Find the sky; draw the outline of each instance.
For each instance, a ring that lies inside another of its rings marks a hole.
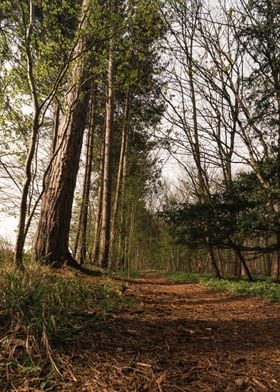
[[[0,214],[0,237],[6,240],[10,243],[14,244],[15,243],[16,235],[16,229],[18,221],[18,219],[14,217],[11,217],[6,215]]]
[[[0,239],[2,238],[10,243],[14,245],[15,244],[18,221],[18,218],[13,216],[9,216],[6,214],[0,212]],[[178,163],[176,162],[174,158],[170,157],[166,160],[166,152],[163,156],[165,161],[162,170],[162,176],[164,180],[166,180],[169,185],[173,184],[173,185],[177,183],[176,179],[178,179],[180,172]]]

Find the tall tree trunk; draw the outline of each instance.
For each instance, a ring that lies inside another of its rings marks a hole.
[[[253,280],[253,278],[245,260],[245,259],[240,249],[236,246],[234,246],[234,250],[236,254],[240,261],[242,270],[243,270],[247,277],[250,282],[254,281]]]
[[[241,276],[241,265],[240,260],[237,256],[235,251],[234,253],[234,250],[230,249],[230,256],[233,261],[233,269],[232,267],[233,272],[233,276],[238,278],[238,280]]]
[[[119,210],[120,212],[120,222],[119,220],[120,233],[118,237],[117,263],[118,268],[123,269],[125,268],[126,258],[126,254],[127,254],[126,250],[127,246],[126,247],[127,229],[128,225],[127,220],[125,223],[125,195],[126,187],[127,165],[127,145],[128,140],[127,138],[126,143],[123,165],[122,176],[120,183],[121,183],[120,202]]]
[[[29,22],[27,27],[25,40],[27,60],[27,72],[29,87],[32,99],[32,107],[33,111],[31,137],[25,164],[25,178],[22,190],[21,197],[19,218],[18,229],[15,248],[15,254],[14,258],[16,264],[19,269],[23,269],[23,258],[24,246],[26,235],[26,220],[28,208],[27,204],[29,190],[32,179],[32,164],[36,149],[36,147],[40,125],[40,120],[39,120],[41,109],[38,99],[38,94],[34,76],[33,67],[34,65],[31,50],[31,41],[33,33],[34,21],[34,7],[31,0],[29,3]]]
[[[57,102],[55,103],[54,112],[54,117],[52,127],[51,143],[50,148],[50,159],[51,159],[56,150],[57,144],[58,132],[59,128],[60,116],[60,106],[59,102]]]
[[[104,160],[103,183],[102,209],[100,242],[99,257],[99,265],[107,269],[109,262],[110,240],[111,203],[111,160],[112,138],[113,123],[114,101],[114,45],[113,30],[112,32],[109,47],[108,74],[107,100],[106,103],[106,123],[104,139]]]
[[[25,165],[25,180],[23,186],[21,198],[19,219],[18,230],[16,241],[15,252],[15,260],[16,264],[19,269],[23,269],[23,256],[24,246],[26,235],[25,225],[26,221],[28,205],[27,204],[29,188],[31,183],[32,177],[31,168],[36,146],[36,142],[39,128],[37,115],[35,114],[33,121],[32,132],[32,137],[29,148],[27,159]]]
[[[221,280],[222,276],[219,269],[216,259],[213,247],[212,245],[208,244],[208,253],[210,257],[211,266],[212,270],[213,277]]]
[[[80,246],[78,255],[78,259],[80,264],[84,264],[86,257],[86,244],[87,234],[88,218],[89,200],[91,181],[92,168],[93,158],[93,150],[95,127],[96,123],[95,119],[96,107],[96,91],[93,87],[92,95],[90,117],[88,133],[86,150],[86,163],[84,179],[82,200],[81,211],[81,222],[79,230],[80,232]]]
[[[128,143],[128,127],[129,115],[130,99],[130,95],[128,91],[127,91],[126,95],[123,124],[121,139],[121,145],[119,161],[117,178],[116,185],[115,196],[112,215],[111,226],[111,247],[113,246],[114,236],[115,238],[116,227],[115,227],[117,219],[119,208],[120,210],[120,203],[122,188],[122,184],[124,180],[124,176],[126,160],[127,149]]]
[[[58,133],[57,143],[59,150],[52,163],[49,174],[47,186],[43,197],[39,222],[33,248],[33,259],[42,261],[47,264],[59,265],[73,260],[69,250],[69,236],[72,206],[81,151],[84,130],[86,123],[86,118],[85,113],[87,109],[90,95],[90,80],[88,70],[90,66],[88,57],[83,57],[73,63],[70,72],[68,82],[69,87],[65,95],[65,111],[59,126]],[[84,37],[80,37],[75,48],[75,52],[77,56],[88,49],[88,40]],[[88,8],[89,0],[84,0],[82,13],[83,15],[81,23],[85,29],[88,19]]]
[[[132,257],[133,251],[132,253],[133,245],[133,240],[135,225],[135,208],[136,207],[132,206],[130,211],[129,218],[127,238],[125,261],[125,267],[127,270],[129,274],[130,272],[133,264],[132,263]]]
[[[94,226],[93,233],[93,243],[91,253],[91,260],[94,264],[98,265],[99,257],[99,250],[100,238],[101,224],[102,210],[103,188],[104,158],[104,143],[102,143],[100,154],[99,180],[97,198],[97,205],[96,209]]]
[[[279,227],[276,234],[276,236],[277,250],[275,251],[273,255],[272,268],[272,276],[275,281],[278,282],[280,277],[280,238]]]

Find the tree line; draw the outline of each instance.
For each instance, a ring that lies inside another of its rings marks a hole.
[[[2,169],[6,171],[6,179],[15,183],[19,191],[20,207],[19,223],[15,251],[15,262],[22,269],[24,246],[27,234],[35,217],[37,221],[32,244],[32,257],[45,263],[59,266],[66,262],[75,264],[77,259],[81,264],[89,260],[103,267],[127,266],[128,259],[132,257],[132,242],[141,228],[141,222],[135,227],[140,215],[153,218],[146,206],[147,196],[158,180],[158,172],[153,155],[156,144],[152,139],[152,133],[160,120],[163,104],[160,95],[160,59],[157,44],[164,35],[165,28],[160,12],[161,3],[157,1],[113,1],[53,2],[17,1],[5,1],[1,12],[1,39],[2,62],[1,77],[3,90],[1,95],[3,131],[6,135],[6,143],[14,138],[18,139],[18,148],[13,152],[9,150],[8,159],[1,158]],[[79,167],[83,185],[78,190],[76,183]],[[81,165],[81,155],[85,157],[85,162]]]
[[[219,278],[224,273],[239,276],[243,273],[252,281],[250,266],[259,274],[272,274],[278,281],[280,256],[279,249],[280,240],[279,221],[280,107],[280,62],[279,39],[280,29],[279,18],[280,8],[278,2],[272,0],[250,1],[241,0],[234,2],[219,2],[216,8],[209,8],[204,1],[170,1],[171,20],[166,20],[170,27],[170,37],[167,51],[171,54],[169,67],[167,71],[171,86],[170,93],[165,96],[168,108],[164,115],[171,125],[165,138],[170,151],[183,167],[183,180],[180,186],[184,191],[184,196],[180,199],[172,194],[166,204],[166,218],[176,233],[175,237],[180,244],[189,244],[190,249],[203,250],[214,275]],[[226,261],[230,261],[231,269],[227,268]]]
[[[21,0],[16,3],[4,0],[0,15],[1,85],[1,166],[3,207],[8,210],[19,206],[19,222],[15,253],[15,263],[22,269],[26,237],[32,238],[32,259],[51,265],[94,263],[105,268],[183,268],[213,273],[216,277],[245,274],[250,281],[255,273],[272,275],[278,280],[280,267],[280,225],[279,192],[280,142],[280,104],[279,5],[276,0],[254,0],[218,1],[214,6],[203,0],[145,0],[86,0],[75,2]],[[171,191],[160,176],[162,150],[181,166],[181,179],[176,190]]]

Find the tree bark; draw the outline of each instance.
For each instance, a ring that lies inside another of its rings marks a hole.
[[[104,143],[102,143],[100,154],[99,178],[98,184],[97,201],[94,226],[93,233],[93,243],[91,251],[91,261],[98,266],[99,254],[100,232],[101,228],[102,206],[103,192],[103,176],[104,168],[103,170],[104,162]]]
[[[113,244],[116,231],[116,227],[115,227],[118,215],[119,210],[121,206],[120,205],[121,194],[123,190],[122,184],[124,180],[125,168],[126,162],[126,158],[128,142],[128,127],[129,115],[130,99],[130,95],[128,91],[127,91],[126,95],[123,124],[121,139],[121,145],[119,161],[117,178],[116,185],[115,196],[112,215],[111,228],[111,248]]]
[[[217,264],[216,259],[214,252],[213,247],[212,245],[208,244],[208,253],[210,257],[211,266],[212,270],[212,273],[214,278],[221,279],[222,277],[221,273],[220,272]]]
[[[108,75],[107,99],[106,106],[106,123],[104,139],[104,155],[103,178],[102,212],[101,221],[100,245],[99,252],[99,265],[106,269],[109,263],[110,243],[110,232],[111,210],[111,159],[112,139],[113,123],[114,101],[114,39],[112,34],[109,45]]]
[[[59,149],[52,163],[48,177],[48,181],[42,202],[39,222],[33,248],[33,258],[42,262],[59,266],[68,261],[69,262],[73,261],[69,249],[69,236],[72,206],[81,151],[84,130],[86,123],[86,118],[85,113],[87,109],[90,95],[90,80],[88,70],[90,63],[89,56],[81,57],[73,63],[70,72],[68,82],[68,89],[65,95],[65,110],[58,129],[57,145]],[[75,48],[77,55],[87,50],[88,46],[88,40],[84,37],[80,37]],[[86,27],[89,0],[84,0],[83,7],[82,27]]]
[[[241,266],[249,281],[252,282],[253,280],[253,278],[245,260],[245,259],[242,253],[239,248],[235,246],[234,249],[235,252],[240,261],[241,265]]]
[[[57,102],[55,103],[54,112],[54,118],[52,128],[51,142],[50,149],[50,159],[51,159],[56,150],[57,144],[58,132],[59,128],[60,116],[61,109],[60,111],[60,106],[59,102]]]
[[[32,164],[36,149],[36,145],[40,126],[40,120],[39,120],[41,109],[39,102],[37,89],[34,77],[33,67],[34,67],[31,49],[31,41],[33,33],[34,21],[34,8],[31,0],[29,3],[29,21],[26,32],[25,45],[26,43],[27,69],[27,73],[29,86],[32,99],[32,104],[33,112],[31,138],[28,150],[28,152],[25,164],[25,179],[23,185],[21,196],[19,219],[14,258],[16,264],[19,269],[23,269],[23,258],[24,246],[26,235],[26,219],[28,211],[27,203],[29,190],[32,179]]]
[[[280,234],[277,230],[276,237],[277,249],[274,253],[273,255],[272,268],[272,276],[275,281],[278,282],[280,277]],[[279,228],[277,229],[279,230]]]
[[[86,162],[84,178],[83,191],[81,208],[80,215],[80,226],[77,231],[77,237],[79,235],[80,241],[80,245],[78,255],[78,260],[80,264],[84,264],[86,257],[86,245],[87,235],[88,217],[89,199],[91,183],[91,179],[93,158],[93,150],[95,127],[95,119],[96,97],[96,91],[93,87],[92,94],[91,107],[90,114],[88,134],[87,140],[86,151]]]

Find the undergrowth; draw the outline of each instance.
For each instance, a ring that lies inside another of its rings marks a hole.
[[[64,360],[60,354],[63,348],[77,345],[85,339],[89,331],[93,329],[102,328],[102,324],[107,315],[119,309],[130,305],[128,298],[123,296],[118,285],[107,278],[98,281],[71,274],[65,277],[52,274],[47,268],[28,269],[25,274],[8,271],[3,271],[0,275],[0,376],[0,385],[16,385],[17,381],[25,377],[34,377],[40,381],[39,385],[42,390],[47,389],[51,379],[56,377],[72,374],[71,363]]]
[[[244,280],[224,279],[215,279],[209,276],[179,272],[172,272],[165,275],[177,283],[198,283],[203,285],[209,288],[220,291],[226,291],[234,295],[248,297],[257,297],[266,299],[273,302],[280,302],[280,285],[267,280],[260,280],[253,282],[249,282]]]
[[[116,275],[122,278],[139,278],[140,275],[138,271],[130,270],[118,270],[116,273]]]

